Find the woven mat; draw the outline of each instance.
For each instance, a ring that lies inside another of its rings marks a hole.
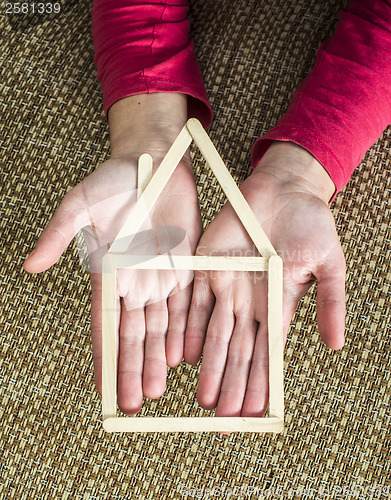
[[[94,387],[90,332],[90,288],[87,274],[80,267],[75,243],[52,269],[40,275],[29,275],[22,270],[22,262],[64,194],[109,155],[108,131],[103,117],[100,88],[95,76],[90,18],[91,2],[62,2],[62,13],[51,17],[1,16],[0,88],[1,118],[1,314],[0,413],[1,417],[0,498],[144,499],[165,498],[354,498],[361,486],[364,498],[390,497],[390,391],[390,250],[391,128],[369,151],[347,187],[332,205],[348,265],[346,346],[334,353],[322,344],[317,331],[314,289],[301,301],[290,329],[285,355],[286,427],[281,435],[235,433],[228,436],[216,434],[109,435],[102,430],[100,399]],[[317,46],[333,31],[342,0],[245,1],[197,0],[191,1],[192,34],[216,119],[208,132],[239,183],[250,172],[250,150],[255,139],[276,123],[288,104],[290,95],[314,63]],[[184,364],[169,370],[169,387],[161,400],[145,406],[146,414],[178,415],[201,414],[195,402],[198,369]],[[205,225],[221,207],[224,200],[196,153],[194,158]]]

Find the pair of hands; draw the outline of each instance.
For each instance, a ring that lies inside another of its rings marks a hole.
[[[144,397],[159,398],[165,390],[167,366],[176,367],[184,358],[187,363],[196,364],[203,354],[197,397],[199,404],[206,409],[216,408],[216,416],[263,416],[268,403],[267,282],[255,273],[195,272],[193,285],[188,272],[124,270],[118,273],[117,292],[119,351],[118,364],[118,405],[127,414],[138,413]],[[305,150],[293,144],[276,142],[272,144],[253,173],[244,181],[240,188],[267,235],[284,262],[283,319],[284,341],[298,301],[317,279],[317,308],[319,332],[328,347],[337,349],[343,346],[345,311],[345,261],[328,203],[334,187],[323,167]],[[130,114],[115,108],[111,126],[112,156],[66,195],[23,266],[29,272],[42,272],[55,263],[80,229],[89,225],[86,237],[90,257],[100,247],[110,245],[136,200],[138,155],[147,151],[154,157],[154,169],[158,165],[187,117],[181,100],[170,104],[169,100],[179,98],[172,96],[140,97],[138,101],[145,112],[138,121],[137,136],[132,136],[132,147],[125,150],[121,131]],[[257,250],[228,202],[203,233],[196,189],[188,154],[176,169],[151,212],[150,227],[157,229],[171,227],[183,228],[187,234],[188,251],[205,255],[257,255]],[[101,275],[93,265],[91,274],[92,296],[92,341],[96,386],[101,393]],[[164,115],[153,99],[172,109],[172,104],[182,105],[182,115],[168,127],[158,127],[154,135],[164,139],[151,140],[141,122],[151,123],[151,113]],[[155,253],[159,250],[157,241],[155,251],[148,249],[145,253]],[[131,98],[131,110],[139,109]]]

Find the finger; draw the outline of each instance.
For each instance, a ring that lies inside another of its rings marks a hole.
[[[168,328],[166,343],[166,356],[168,366],[174,367],[180,364],[183,358],[184,350],[184,338],[191,299],[192,289],[192,284],[168,297],[168,313],[169,317]]]
[[[246,392],[241,413],[242,417],[262,417],[266,412],[269,400],[269,374],[268,333],[268,296],[267,281],[258,282],[258,292],[256,302],[256,318],[259,323],[251,365],[247,385]],[[300,298],[308,288],[307,284],[297,289],[295,294],[291,292],[284,286],[283,295],[283,341],[285,346],[288,331],[290,323]]]
[[[230,341],[227,361],[216,410],[216,416],[240,416],[246,391],[247,384],[253,353],[257,329],[257,323],[252,317],[237,314],[234,330]]]
[[[119,342],[118,383],[118,404],[121,410],[127,414],[135,414],[141,409],[143,401],[142,379],[144,358],[145,320],[144,308],[132,309],[127,309],[123,303],[121,310],[121,316]]]
[[[150,399],[154,399],[159,397],[165,392],[167,369],[165,349],[168,324],[168,312],[166,299],[151,304],[146,307],[146,333],[144,353],[143,394]]]
[[[95,381],[98,392],[102,395],[102,279],[101,274],[93,273],[95,274],[91,274],[91,289],[92,293],[91,308],[91,330],[92,346],[94,370]],[[118,296],[116,301],[117,313],[117,325],[119,325],[120,317],[120,304]],[[117,334],[117,340],[118,338],[118,332]]]
[[[333,265],[328,266],[324,265],[321,270],[317,273],[317,316],[319,332],[322,339],[329,348],[334,349],[339,349],[343,347],[345,340],[344,334],[345,326],[346,307],[345,298],[345,280],[346,270],[345,261],[342,255]]]
[[[83,221],[82,210],[78,196],[71,192],[66,195],[50,221],[41,234],[32,253],[27,258],[24,264],[24,268],[27,272],[38,273],[46,270],[57,261],[68,246],[75,235],[87,221]]]
[[[215,302],[215,298],[209,286],[208,280],[206,272],[203,271],[199,272],[195,272],[193,290],[189,314],[187,324],[185,336],[184,357],[186,362],[193,365],[197,364],[201,357],[209,320],[211,316]]]
[[[217,299],[214,308],[209,324],[206,336],[203,358],[199,378],[197,396],[200,406],[206,409],[212,409],[216,407],[222,383],[228,352],[228,347],[234,327],[235,320],[232,308],[222,300]]]
[[[258,326],[255,344],[245,396],[241,412],[241,416],[256,417],[260,417],[264,415],[267,408],[269,397],[269,378],[268,371],[269,367],[268,358],[268,337],[267,324],[265,321]]]

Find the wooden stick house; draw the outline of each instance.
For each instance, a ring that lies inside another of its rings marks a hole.
[[[282,260],[277,254],[204,129],[197,119],[189,119],[152,177],[152,157],[146,153],[139,158],[138,179],[138,187],[141,194],[122,228],[103,259],[102,268],[102,393],[103,427],[107,432],[193,432],[228,431],[253,432],[282,432],[284,419],[282,304]],[[116,270],[125,269],[158,269],[244,271],[268,272],[268,343],[269,365],[269,417],[139,417],[135,416],[121,417],[117,416],[117,355],[118,351],[116,329]],[[125,253],[133,238],[137,234],[151,209],[193,140],[220,184],[225,194],[261,256],[257,257],[193,256],[177,256],[170,254],[150,256],[129,255]]]

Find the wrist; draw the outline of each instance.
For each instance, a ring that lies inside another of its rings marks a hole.
[[[168,150],[185,124],[187,117],[187,95],[179,93],[153,93],[151,94],[138,94],[124,98],[114,103],[110,108],[108,115],[110,134],[111,158],[137,157],[144,153],[149,153],[153,156],[158,155],[164,155]]]
[[[281,184],[289,185],[294,189],[307,191],[328,203],[334,194],[335,190],[335,185],[325,168],[320,164],[312,154],[302,147],[292,142],[278,141],[274,141],[270,146],[256,167],[254,172],[263,172],[273,175]]]

